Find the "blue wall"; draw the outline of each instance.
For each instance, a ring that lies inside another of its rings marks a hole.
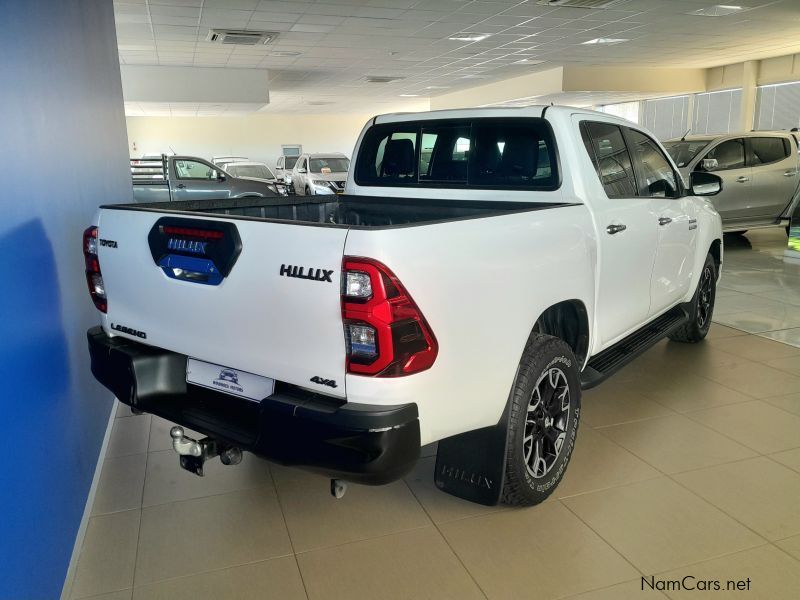
[[[87,293],[81,249],[81,235],[99,204],[131,200],[127,145],[112,0],[0,0],[4,24],[0,45],[0,325],[0,454],[2,467],[0,483],[0,599],[59,598],[112,405],[112,397],[90,375],[84,331],[99,320]]]

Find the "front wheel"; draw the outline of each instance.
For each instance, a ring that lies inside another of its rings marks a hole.
[[[669,334],[669,339],[680,342],[689,343],[696,343],[702,341],[706,336],[710,328],[715,303],[717,274],[716,264],[712,255],[708,254],[705,261],[698,285],[689,307],[689,321]]]
[[[501,500],[506,504],[524,506],[534,505],[546,500],[562,479],[574,448],[580,416],[581,390],[577,362],[569,346],[558,338],[534,332],[525,348],[511,395],[508,416],[505,477]]]

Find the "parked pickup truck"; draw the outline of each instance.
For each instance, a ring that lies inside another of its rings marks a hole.
[[[744,232],[750,229],[779,226],[788,227],[789,220],[800,197],[800,155],[798,151],[798,141],[793,132],[771,132],[756,131],[712,136],[690,136],[665,142],[665,146],[685,178],[695,171],[713,172],[722,178],[724,190],[711,201],[721,216],[725,232]]]
[[[131,159],[131,168],[133,187],[133,197],[136,202],[151,202],[217,199],[251,197],[271,197],[279,195],[274,185],[232,176],[220,168],[200,158],[184,156],[169,156],[163,155],[157,160]]]
[[[123,403],[178,423],[171,433],[183,467],[200,474],[205,460],[218,454],[225,464],[238,462],[243,449],[282,463],[327,473],[338,497],[347,481],[381,485],[406,475],[419,457],[421,445],[439,441],[435,479],[441,490],[482,503],[535,504],[545,499],[561,480],[575,443],[581,411],[581,389],[594,386],[663,337],[687,343],[702,341],[709,329],[723,255],[720,217],[704,196],[720,192],[720,177],[706,172],[692,173],[688,190],[667,154],[647,130],[610,115],[563,107],[473,109],[381,116],[369,121],[359,138],[344,195],[112,205],[102,207],[85,236],[87,279],[101,324],[87,332],[93,373]],[[185,437],[184,426],[208,436],[200,441]],[[430,154],[419,160],[422,138]]]

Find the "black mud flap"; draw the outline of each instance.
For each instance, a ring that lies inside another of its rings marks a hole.
[[[461,434],[439,441],[434,477],[436,487],[447,493],[480,504],[492,506],[500,502],[504,483],[507,434],[507,420],[505,416],[497,425],[476,430]]]

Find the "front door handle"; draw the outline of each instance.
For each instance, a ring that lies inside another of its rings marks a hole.
[[[607,226],[606,230],[608,234],[613,235],[627,229],[626,225],[622,224],[611,224]]]
[[[750,178],[746,176],[740,176],[735,180],[740,183],[744,183],[750,181]]]
[[[668,217],[661,217],[657,220],[660,226],[664,226],[670,224],[672,221],[672,219]]]
[[[182,189],[184,189],[186,187],[183,183],[177,185],[177,188]]]
[[[782,174],[786,177],[792,177],[796,175],[797,173],[797,171],[790,170],[783,173],[785,174]]]

